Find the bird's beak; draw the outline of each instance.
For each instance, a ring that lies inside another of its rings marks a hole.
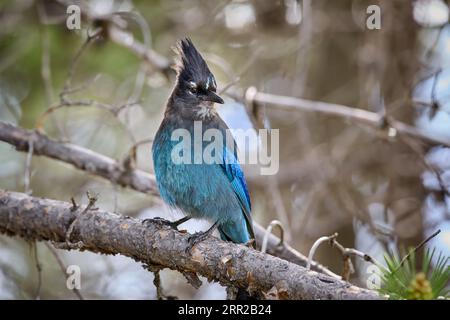
[[[213,91],[209,91],[207,95],[205,96],[204,100],[214,102],[221,104],[224,104],[224,100],[214,92]]]

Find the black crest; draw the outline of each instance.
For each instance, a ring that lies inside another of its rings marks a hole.
[[[179,81],[189,82],[193,82],[197,84],[203,83],[204,84],[208,83],[210,85],[215,87],[216,85],[214,77],[208,67],[205,61],[189,38],[184,39],[179,41],[175,49],[179,56],[179,59],[176,66],[176,69]]]

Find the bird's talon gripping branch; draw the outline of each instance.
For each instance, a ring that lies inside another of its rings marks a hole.
[[[201,232],[197,232],[191,235],[188,239],[188,246],[186,249],[186,253],[189,253],[196,244],[203,241],[210,236],[215,230],[218,226],[218,224],[216,221],[207,231]]]
[[[187,216],[175,221],[170,221],[160,217],[145,219],[141,222],[145,225],[146,225],[150,223],[155,223],[162,226],[168,226],[175,230],[179,231],[178,228],[179,225],[189,220],[191,218]]]
[[[247,246],[245,247],[254,248],[256,244],[256,243],[255,239],[251,239],[243,245]]]
[[[190,253],[190,252],[195,245],[200,242],[201,242],[206,239],[209,235],[207,232],[199,232],[195,233],[188,238],[188,245],[185,251],[186,253]]]

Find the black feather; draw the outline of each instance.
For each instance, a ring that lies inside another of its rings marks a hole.
[[[179,82],[193,82],[197,84],[204,84],[212,80],[211,85],[215,85],[215,80],[205,61],[192,42],[188,37],[184,39],[179,41],[177,45],[176,50],[179,56],[179,60],[176,66],[177,73]]]

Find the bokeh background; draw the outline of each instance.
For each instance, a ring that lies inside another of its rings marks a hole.
[[[450,143],[450,49],[449,2],[441,0],[392,0],[376,1],[354,0],[285,0],[263,1],[238,0],[128,1],[44,1],[0,1],[0,119],[31,130],[49,107],[56,104],[69,78],[71,88],[79,88],[66,96],[72,101],[90,101],[88,106],[73,105],[55,110],[45,118],[42,129],[53,138],[77,144],[121,161],[126,158],[135,142],[144,141],[137,149],[136,167],[152,173],[151,140],[157,129],[174,81],[174,74],[168,70],[161,72],[103,34],[84,47],[88,32],[94,32],[106,17],[170,62],[175,58],[171,49],[178,39],[189,36],[204,55],[215,76],[226,103],[219,110],[231,128],[263,127],[280,130],[280,170],[275,176],[261,176],[257,165],[244,166],[251,194],[254,220],[266,227],[273,218],[282,221],[288,243],[305,255],[318,237],[338,232],[341,244],[367,252],[382,261],[384,253],[415,245],[439,228],[443,232],[427,245],[450,255],[450,149],[413,140],[408,143],[346,119],[313,112],[278,111],[277,106],[258,104],[256,117],[253,108],[235,99],[236,93],[252,86],[263,92],[342,104],[384,114],[409,124]],[[35,196],[86,203],[86,191],[98,194],[97,207],[141,218],[158,216],[175,219],[176,214],[167,210],[158,199],[119,186],[77,170],[67,164],[37,156],[31,159],[29,185],[26,181],[26,154],[15,151],[10,145],[0,142],[0,188],[31,193]],[[66,288],[66,280],[52,252],[41,242],[35,248],[24,240],[0,235],[0,299],[77,299],[76,295]],[[81,294],[87,299],[114,298],[156,299],[153,275],[129,258],[57,250],[58,257],[67,265],[79,265],[82,273]],[[178,272],[164,270],[161,275],[165,294],[191,299],[225,298],[225,288],[206,282],[199,290],[192,289]],[[342,268],[342,258],[336,250],[323,244],[314,258],[338,274]],[[68,30],[66,26],[66,7],[72,3],[82,6],[81,30]],[[381,30],[368,30],[366,8],[373,3],[381,7]],[[366,263],[358,261],[351,282],[364,287],[369,274]],[[206,229],[208,222],[192,221],[184,226],[190,231]],[[98,103],[122,109],[115,114],[94,105]],[[38,269],[36,259],[42,270],[40,290]]]

